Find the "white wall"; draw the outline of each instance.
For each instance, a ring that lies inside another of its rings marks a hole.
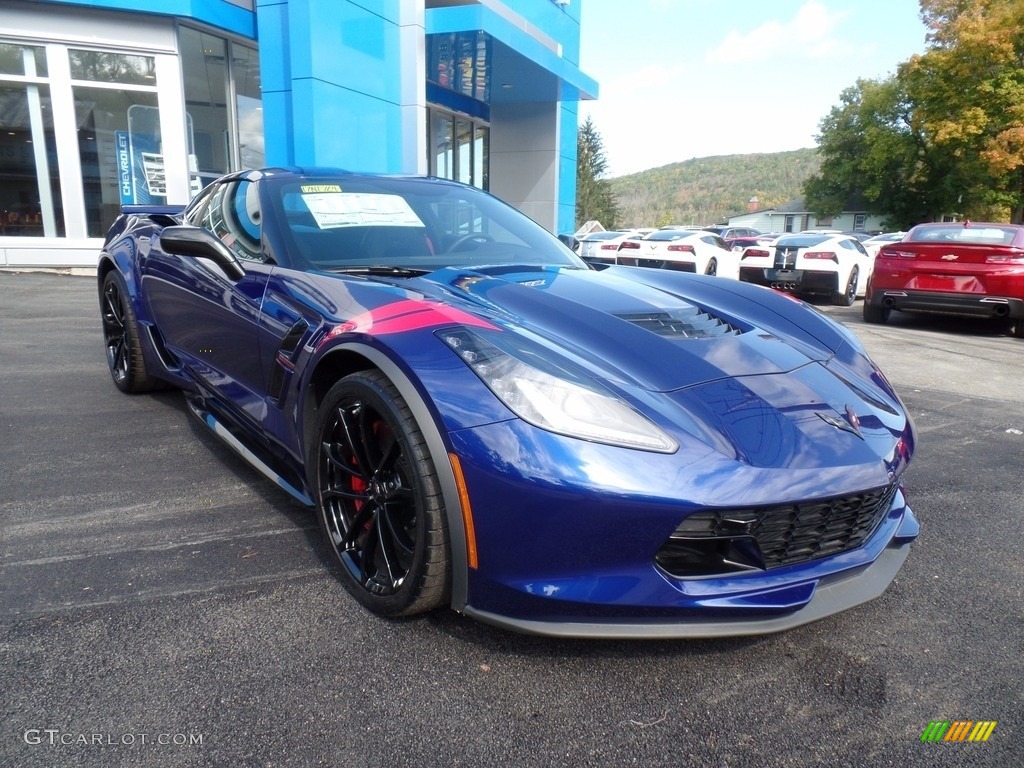
[[[550,231],[555,231],[558,223],[559,159],[558,133],[559,103],[530,103],[522,104],[495,105],[491,107],[490,192],[521,211]]]

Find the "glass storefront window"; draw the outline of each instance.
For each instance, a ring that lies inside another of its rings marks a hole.
[[[40,47],[0,44],[0,236],[63,236],[65,232],[50,89],[43,79],[46,75],[45,51]],[[38,79],[38,82],[3,82],[3,74]]]
[[[429,114],[429,126],[430,173],[441,178],[454,179],[453,136],[453,122],[452,117],[433,111]]]
[[[90,50],[91,41],[26,43],[10,39],[0,41],[0,237],[103,237],[124,204],[167,204],[169,189],[174,199],[181,197],[186,172],[193,192],[198,192],[208,181],[237,169],[264,167],[265,159],[259,56],[254,46],[180,25],[177,56],[182,78],[161,76],[161,91],[157,90],[157,69],[173,57],[165,50]],[[161,92],[172,94],[180,86],[185,96],[185,115],[160,114]],[[81,179],[61,185],[60,169],[81,166]],[[178,158],[185,149],[188,167],[165,168],[165,151]],[[165,126],[181,123],[186,136],[161,135],[161,116]],[[52,106],[56,104],[64,122],[55,127]],[[149,45],[155,38],[142,35],[138,45]],[[76,32],[67,24],[64,39],[70,40]],[[60,112],[73,102],[75,115]],[[57,142],[60,136],[78,140]],[[129,32],[127,21],[118,28]]]
[[[23,75],[43,77],[47,77],[47,69],[45,57],[45,50],[41,47],[28,47],[12,44],[0,43],[0,75]],[[32,58],[26,67],[26,52]]]
[[[474,167],[472,184],[485,191],[489,189],[489,128],[481,125],[475,126],[473,155]]]
[[[458,152],[457,176],[460,182],[468,184],[472,182],[472,163],[471,159],[473,135],[473,126],[469,121],[459,120],[456,124],[456,141]]]
[[[265,166],[262,102],[258,51],[211,34],[182,26],[179,35],[179,47],[187,114],[191,187],[196,193],[212,180],[228,172],[242,168],[259,168]],[[231,110],[231,86],[233,82],[234,115]],[[226,66],[230,50],[231,67]]]
[[[241,169],[258,169],[265,165],[265,145],[264,141],[262,97],[258,51],[238,44],[232,44],[232,77],[235,85],[240,161]]]
[[[151,57],[146,56],[72,49],[69,52],[72,79],[109,83],[134,84],[152,86],[156,86],[155,60]]]
[[[489,145],[489,127],[469,118],[458,118],[432,107],[428,112],[429,173],[438,177],[455,180],[488,190]]]
[[[188,142],[190,169],[190,184],[193,192],[197,192],[214,179],[228,172],[231,167],[230,134],[228,117],[227,40],[213,35],[184,27],[180,31],[179,45],[189,133]]]
[[[156,93],[75,86],[73,90],[78,127],[79,146],[88,236],[102,237],[117,215],[121,204],[163,204],[166,200],[166,187]]]

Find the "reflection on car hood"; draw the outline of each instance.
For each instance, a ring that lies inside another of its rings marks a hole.
[[[810,362],[828,360],[834,350],[783,317],[727,289],[734,288],[750,293],[746,286],[719,278],[691,278],[683,283],[666,279],[690,276],[643,274],[659,270],[611,269],[602,271],[493,268],[485,271],[444,269],[415,282],[417,288],[471,312],[482,313],[505,326],[521,329],[572,356],[585,361],[611,379],[653,391],[670,391],[724,378],[791,371]],[[805,312],[815,323],[825,323],[812,309]],[[751,308],[761,310],[763,318],[751,317]],[[787,300],[795,312],[802,306]]]
[[[470,269],[447,268],[412,280],[372,280],[389,286],[399,304],[436,306],[431,317],[515,333],[587,368],[596,379],[628,390],[632,399],[669,422],[699,486],[693,498],[716,499],[725,474],[755,489],[781,481],[769,471],[787,467],[786,488],[773,488],[772,498],[798,498],[792,493],[822,495],[883,486],[898,477],[912,449],[913,433],[899,399],[850,334],[809,305],[764,288],[728,279],[641,268],[614,267],[600,271],[517,266]],[[431,378],[431,390],[450,429],[462,429],[506,419],[507,412],[449,387],[450,377],[440,374]],[[401,307],[401,318],[412,318],[416,311]]]

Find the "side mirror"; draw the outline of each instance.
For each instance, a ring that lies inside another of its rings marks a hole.
[[[159,237],[161,248],[167,253],[182,256],[208,258],[219,266],[230,279],[238,281],[246,274],[238,260],[224,244],[207,230],[201,228],[188,226],[169,226],[164,228]]]

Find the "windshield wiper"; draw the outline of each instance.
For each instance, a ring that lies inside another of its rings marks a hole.
[[[406,277],[413,277],[428,274],[431,270],[418,268],[378,265],[373,265],[369,266],[333,267],[326,271],[346,274],[383,276]]]

